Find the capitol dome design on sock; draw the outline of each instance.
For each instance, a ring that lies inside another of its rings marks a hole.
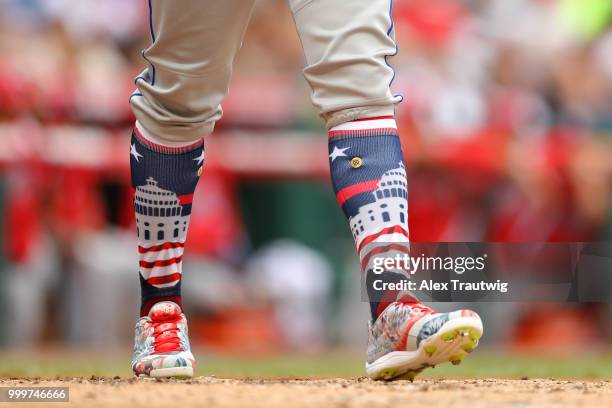
[[[332,128],[329,132],[329,154],[331,178],[337,201],[348,220],[360,260],[366,283],[371,281],[371,273],[375,262],[400,255],[408,255],[410,247],[409,243],[407,178],[400,141],[395,120],[391,117],[384,117],[353,121]],[[380,306],[400,298],[411,298],[409,293],[392,292],[374,293],[368,289],[373,319],[382,311]],[[380,275],[387,281],[397,281],[404,270],[390,268]]]
[[[130,150],[132,186],[134,190],[134,205],[138,240],[139,266],[142,299],[141,316],[146,315],[151,306],[160,301],[169,300],[181,305],[181,284],[183,255],[192,207],[193,195],[204,164],[204,146],[202,141],[183,147],[169,147],[150,142],[136,128],[132,137]]]

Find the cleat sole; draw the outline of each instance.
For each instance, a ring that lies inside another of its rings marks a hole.
[[[439,364],[451,362],[454,366],[460,364],[464,358],[478,346],[478,340],[482,335],[483,330],[481,319],[477,316],[454,318],[443,325],[437,333],[422,341],[417,350],[413,351],[397,351],[391,352],[366,365],[366,371],[368,376],[373,379],[386,381],[403,379],[412,381],[424,368],[433,367]]]
[[[152,370],[149,376],[153,378],[167,378],[188,379],[192,378],[194,370],[193,367],[172,367],[168,368],[161,368]]]

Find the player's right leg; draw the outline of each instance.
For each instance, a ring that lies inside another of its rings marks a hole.
[[[130,152],[132,183],[135,193],[135,206],[140,259],[139,266],[142,300],[139,320],[136,325],[134,356],[132,366],[135,375],[157,377],[192,376],[195,364],[190,348],[185,317],[182,310],[181,295],[182,260],[194,192],[204,164],[204,137],[211,133],[215,123],[222,115],[220,104],[227,92],[234,58],[239,48],[251,13],[254,0],[149,0],[151,40],[153,44],[142,53],[149,66],[136,78],[137,91],[131,95],[130,102],[137,120],[132,137]]]

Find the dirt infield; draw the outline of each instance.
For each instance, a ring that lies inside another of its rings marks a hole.
[[[426,407],[430,408],[457,407],[612,407],[612,380],[596,381],[578,381],[548,379],[516,380],[483,379],[475,380],[417,380],[413,383],[400,381],[390,383],[374,382],[364,378],[343,379],[291,380],[222,379],[212,377],[198,377],[188,381],[168,380],[146,380],[94,377],[89,379],[77,378],[62,380],[8,379],[0,380],[0,386],[22,387],[35,386],[55,387],[66,386],[70,388],[70,404],[60,403],[51,406],[90,407],[158,407],[173,408],[202,407],[213,408],[230,407],[234,408],[255,407],[285,408],[330,407],[346,408],[359,407]],[[28,403],[21,406],[49,406],[49,404],[34,404]]]

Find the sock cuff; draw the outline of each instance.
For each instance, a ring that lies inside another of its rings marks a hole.
[[[133,134],[136,139],[145,147],[155,152],[167,154],[180,154],[190,152],[196,150],[204,145],[204,138],[201,139],[193,143],[183,146],[168,146],[160,144],[151,140],[144,135],[142,130],[138,128],[140,127],[136,124],[133,129]]]
[[[330,139],[346,136],[366,136],[389,135],[396,135],[398,134],[396,121],[393,116],[384,116],[382,117],[377,117],[353,120],[353,121],[343,123],[331,128],[328,133]]]

